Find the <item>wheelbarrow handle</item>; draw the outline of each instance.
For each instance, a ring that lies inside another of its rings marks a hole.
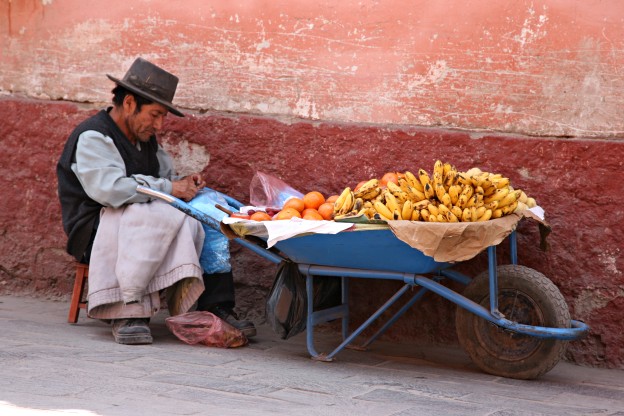
[[[183,201],[169,194],[139,185],[136,188],[138,193],[144,194],[154,198],[164,201],[188,215],[209,226],[217,231],[221,232],[220,221],[219,221],[207,214],[195,208]]]

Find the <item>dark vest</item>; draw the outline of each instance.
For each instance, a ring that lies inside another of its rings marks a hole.
[[[124,161],[127,176],[140,174],[158,177],[159,167],[157,156],[158,144],[156,138],[152,137],[147,143],[141,143],[142,152],[138,150],[120,130],[108,113],[111,108],[99,112],[78,125],[69,136],[57,165],[58,191],[62,212],[62,219],[64,230],[68,237],[66,251],[81,262],[99,222],[99,213],[102,205],[89,197],[84,190],[75,174],[71,169],[71,165],[75,160],[75,156],[78,138],[83,132],[90,130],[97,131],[111,138]]]

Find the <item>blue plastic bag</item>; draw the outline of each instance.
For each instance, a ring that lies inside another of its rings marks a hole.
[[[214,229],[208,225],[201,223],[205,233],[205,238],[199,261],[204,273],[210,274],[219,273],[225,273],[231,271],[229,244],[229,240],[219,231]],[[211,217],[220,222],[227,214],[215,207],[215,203],[233,211],[237,211],[239,207],[231,207],[223,194],[209,188],[204,188],[188,203],[194,208],[207,214]]]

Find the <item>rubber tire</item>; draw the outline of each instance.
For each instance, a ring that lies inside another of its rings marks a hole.
[[[535,379],[551,370],[562,358],[567,347],[567,341],[541,338],[510,332],[458,306],[456,314],[456,329],[460,344],[479,368],[490,374],[517,379]],[[499,306],[499,310],[508,319],[514,322],[537,326],[564,328],[570,328],[570,314],[566,302],[558,288],[542,273],[527,267],[516,265],[497,266]],[[463,295],[489,310],[489,279],[487,271],[478,275],[464,290]]]

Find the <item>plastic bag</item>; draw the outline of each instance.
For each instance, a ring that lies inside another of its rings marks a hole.
[[[205,233],[205,237],[199,261],[204,272],[208,274],[225,273],[231,271],[229,244],[229,239],[219,231],[206,224],[202,223],[202,227]],[[230,206],[224,196],[218,192],[208,188],[204,188],[188,203],[194,208],[206,214],[220,222],[227,214],[214,206],[218,204],[226,208],[235,211],[238,209]]]
[[[302,198],[303,194],[290,186],[281,180],[273,176],[260,172],[256,172],[251,181],[250,186],[250,202],[253,206],[260,207],[271,207],[278,208],[282,207],[287,200],[292,197]]]
[[[280,263],[272,288],[269,293],[266,303],[266,317],[267,321],[276,333],[283,339],[287,339],[301,332],[306,328],[307,312],[307,301],[305,280],[299,271],[297,264],[289,260],[285,260]]]
[[[241,331],[209,312],[205,311],[195,311],[171,317],[165,318],[165,323],[168,329],[180,340],[188,344],[201,344],[214,347],[227,348],[233,348],[246,345],[248,341],[246,337]]]

